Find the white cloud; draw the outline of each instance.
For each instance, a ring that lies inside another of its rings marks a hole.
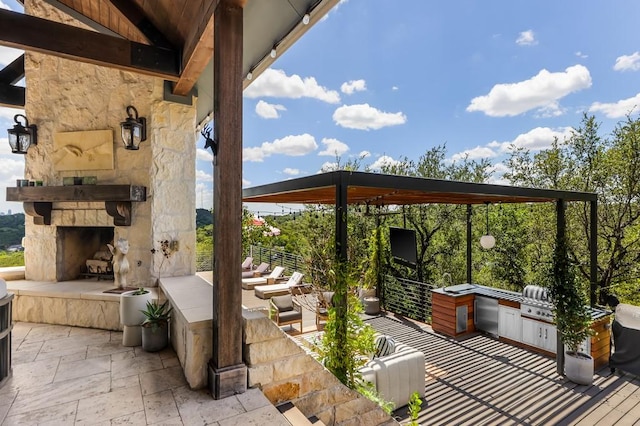
[[[389,156],[384,155],[380,157],[368,167],[372,170],[380,170],[385,166],[391,166],[395,165],[399,163],[400,162],[396,160]]]
[[[588,55],[580,51],[578,51],[574,54],[578,57],[582,59],[584,59],[588,58]]]
[[[395,91],[399,90],[398,86],[392,86],[392,90]]]
[[[473,160],[485,158],[492,158],[498,155],[494,150],[487,146],[482,147],[478,145],[477,147],[463,151],[459,153],[454,154],[450,160],[455,161],[463,160],[464,158],[468,158],[469,160]]]
[[[338,170],[338,163],[336,162],[326,162],[321,165],[320,170],[316,173],[324,173]]]
[[[300,174],[300,170],[296,168],[285,168],[283,171],[283,173],[288,175],[291,176],[296,176]]]
[[[371,156],[371,153],[369,151],[363,150],[365,151],[361,151],[358,155],[358,157],[363,159]]]
[[[196,181],[200,181],[209,182],[209,183],[213,181],[213,176],[201,170],[196,170]]]
[[[617,58],[613,69],[617,71],[636,71],[640,70],[640,52],[636,52],[630,55],[624,55]]]
[[[500,143],[500,150],[503,152],[508,152],[513,146],[527,149],[531,151],[538,151],[550,148],[555,138],[556,138],[561,142],[571,136],[573,129],[572,127],[567,127],[555,129],[552,129],[548,127],[536,127],[528,132],[517,136],[513,141]]]
[[[257,114],[261,117],[265,119],[273,119],[280,118],[279,111],[286,111],[286,107],[282,105],[278,104],[271,104],[261,100],[256,104],[255,110]]]
[[[243,178],[242,181],[242,183],[243,187],[251,185],[251,182],[248,180]]]
[[[302,156],[315,151],[318,147],[314,137],[306,133],[301,135],[290,135],[280,139],[277,139],[272,142],[264,142],[260,147],[251,147],[243,149],[243,161],[262,162],[265,158],[275,154],[279,154],[291,156]]]
[[[329,15],[336,12],[340,6],[348,1],[349,0],[340,0],[329,12],[322,17],[320,21],[324,21],[324,20],[328,19]]]
[[[344,105],[336,109],[333,115],[334,121],[339,125],[346,128],[365,130],[375,129],[376,130],[384,127],[403,124],[407,121],[407,117],[402,112],[392,113],[384,112],[377,109],[366,104],[357,104],[355,105]]]
[[[6,3],[1,0],[0,1],[0,9],[12,10]]]
[[[0,46],[0,65],[7,65],[24,53],[24,51],[8,47]]]
[[[210,151],[200,148],[199,147],[196,151],[196,159],[198,160],[212,162],[213,160],[213,155]]]
[[[491,117],[515,116],[535,108],[544,108],[554,104],[559,99],[571,93],[591,87],[592,81],[588,68],[581,65],[574,65],[561,72],[552,73],[544,69],[531,79],[516,83],[495,85],[487,95],[474,98],[466,109],[469,112],[480,111]]]
[[[532,30],[528,30],[520,33],[519,36],[516,41],[517,44],[522,46],[523,45],[534,45],[538,44],[537,40],[535,39],[535,35],[533,31]]]
[[[328,103],[335,104],[340,102],[340,96],[337,91],[328,89],[319,85],[314,77],[310,77],[302,78],[296,74],[289,76],[282,70],[278,70],[269,68],[262,74],[248,87],[244,90],[244,95],[249,98],[268,97],[275,97],[299,99],[304,97],[317,99]]]
[[[332,138],[323,138],[321,142],[326,148],[317,155],[322,156],[340,156],[348,151],[349,149],[348,145],[336,139]]]
[[[343,83],[341,86],[341,91],[346,94],[350,95],[357,91],[365,91],[366,89],[366,83],[364,79],[360,79],[358,80],[352,80],[348,82]]]
[[[595,102],[589,107],[589,112],[603,112],[607,118],[620,118],[632,112],[638,112],[640,105],[640,92],[638,94],[630,98],[625,99],[612,103],[605,103]]]

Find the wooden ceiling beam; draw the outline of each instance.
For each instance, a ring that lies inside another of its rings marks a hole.
[[[24,67],[24,53],[17,58],[9,64],[0,70],[0,83],[8,84],[11,85],[15,84],[23,78],[25,74]]]
[[[0,107],[20,108],[24,108],[25,104],[25,88],[4,83],[0,83]]]
[[[200,75],[211,59],[213,54],[214,34],[213,36],[214,18],[214,11],[220,0],[209,0],[205,5],[200,15],[200,20],[193,26],[191,31],[185,41],[182,57],[183,71],[179,79],[175,84],[173,88],[173,94],[184,96],[190,92]]]
[[[177,82],[180,72],[180,58],[176,51],[158,47],[150,46],[47,20],[6,10],[0,8],[0,45],[43,53],[88,63],[120,69],[154,76]]]
[[[172,45],[165,36],[148,18],[144,13],[142,9],[138,7],[135,3],[128,0],[108,0],[115,10],[117,10],[122,16],[122,18],[128,21],[133,25],[149,40],[152,45],[169,49],[175,49],[175,46]]]

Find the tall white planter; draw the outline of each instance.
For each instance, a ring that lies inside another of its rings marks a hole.
[[[594,358],[587,354],[579,352],[578,353],[572,352],[565,352],[565,374],[568,379],[575,383],[583,385],[590,385],[593,383],[594,367]]]
[[[152,300],[152,294],[149,290],[147,293],[138,295],[134,294],[137,290],[122,293],[120,299],[120,320],[123,325],[123,346],[140,346],[142,343],[142,335],[141,324],[146,319],[142,312],[146,307],[147,302]]]

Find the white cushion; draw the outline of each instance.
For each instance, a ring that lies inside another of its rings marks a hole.
[[[376,337],[374,342],[375,346],[375,353],[374,358],[378,358],[382,357],[387,356],[395,352],[395,345],[396,347],[395,340],[390,336],[384,335],[380,335]]]

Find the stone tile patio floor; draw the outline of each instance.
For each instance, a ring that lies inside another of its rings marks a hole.
[[[146,353],[139,348],[122,347],[122,333],[110,331],[64,326],[18,322],[14,324],[12,335],[12,355],[13,375],[0,390],[0,425],[28,424],[57,425],[89,424],[110,425],[124,424],[145,425],[157,424],[168,425],[289,425],[284,418],[259,390],[253,388],[244,394],[215,401],[207,390],[191,391],[187,385],[175,353],[171,348],[155,353]]]

